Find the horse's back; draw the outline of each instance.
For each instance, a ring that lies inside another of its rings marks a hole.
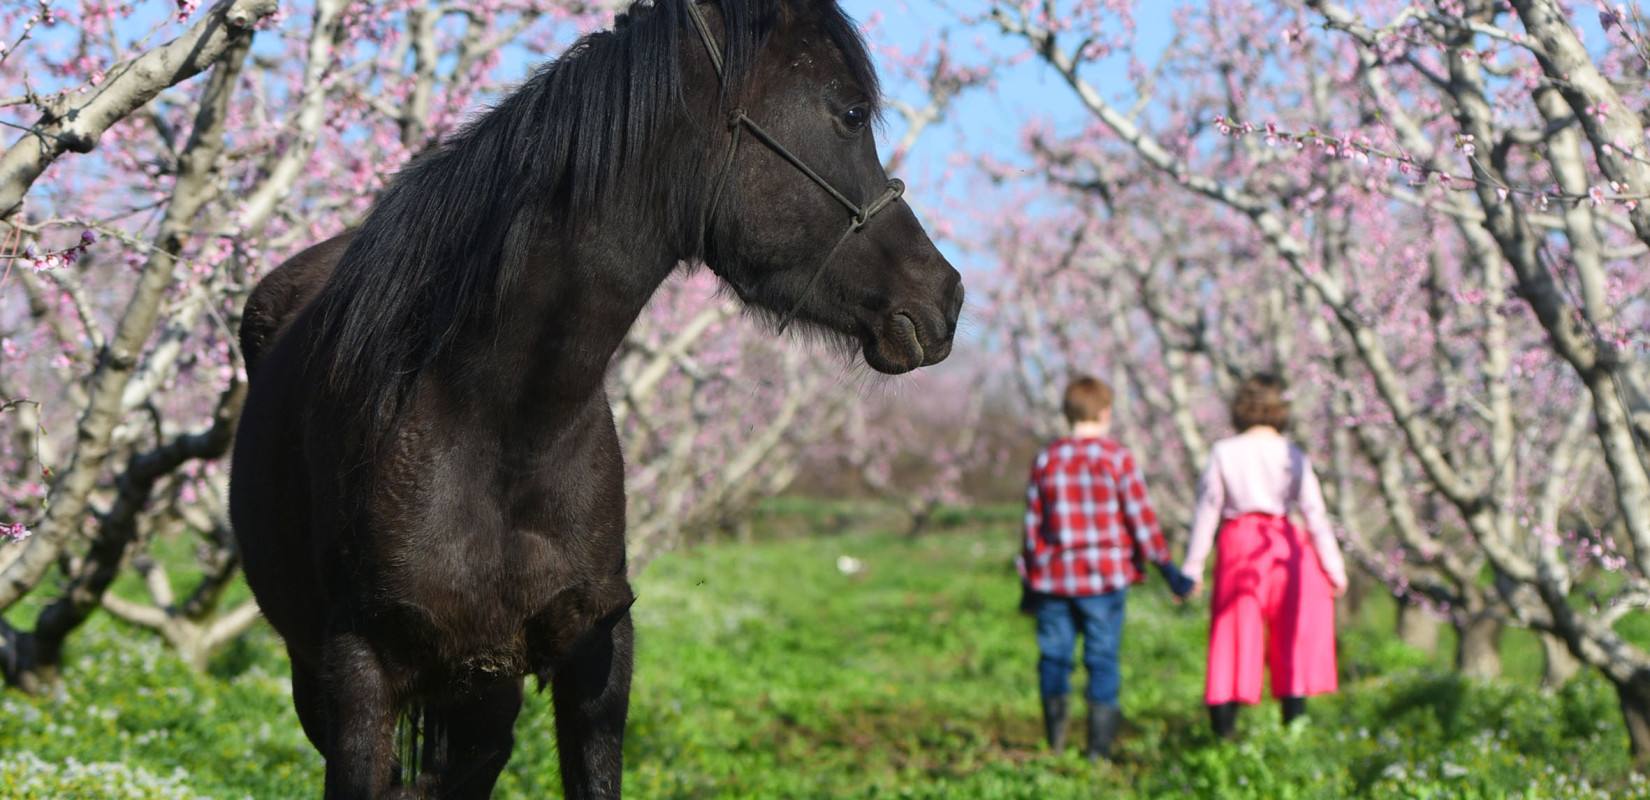
[[[354,231],[349,231],[307,248],[278,266],[264,277],[249,294],[244,307],[239,337],[243,355],[249,375],[294,318],[319,293],[355,235]]]

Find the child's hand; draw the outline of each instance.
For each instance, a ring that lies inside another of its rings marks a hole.
[[[1033,597],[1029,587],[1022,582],[1022,594],[1018,606],[1018,610],[1021,615],[1031,617],[1035,617],[1035,607],[1033,601]]]
[[[1194,580],[1191,586],[1184,594],[1176,595],[1173,598],[1174,603],[1178,605],[1184,605],[1200,597],[1203,590],[1203,584],[1202,580]]]
[[[1164,561],[1156,564],[1158,569],[1168,584],[1172,593],[1176,596],[1177,600],[1186,597],[1194,584],[1192,578],[1188,576],[1171,561]]]

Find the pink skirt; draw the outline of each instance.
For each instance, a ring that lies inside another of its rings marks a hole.
[[[1249,514],[1226,520],[1219,531],[1213,589],[1206,703],[1216,705],[1234,701],[1253,705],[1261,701],[1263,664],[1270,669],[1272,697],[1303,697],[1337,690],[1334,606],[1330,583],[1309,536],[1281,515]]]

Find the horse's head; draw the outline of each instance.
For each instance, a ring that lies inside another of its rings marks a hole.
[[[698,73],[712,81],[725,69],[726,93],[708,92],[715,124],[705,248],[706,261],[747,303],[774,313],[782,327],[794,320],[855,340],[871,368],[894,375],[942,361],[949,353],[964,295],[960,275],[937,250],[879,161],[873,131],[880,102],[875,74],[858,31],[832,0],[721,0],[692,8],[695,28],[709,33],[709,48],[694,40],[681,43],[684,48],[697,48]]]

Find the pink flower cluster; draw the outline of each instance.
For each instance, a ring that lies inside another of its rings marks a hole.
[[[32,533],[23,523],[9,523],[11,524],[0,523],[0,540],[8,540],[18,542],[22,541],[30,537]]]
[[[65,249],[41,253],[34,245],[27,246],[21,254],[10,256],[12,258],[21,258],[26,266],[36,272],[74,265],[90,246],[98,241],[98,236],[94,230],[84,230],[77,244]]]
[[[1643,35],[1638,31],[1643,20],[1637,20],[1638,24],[1634,24],[1638,10],[1636,5],[1631,16],[1625,4],[1618,3],[1612,8],[1599,3],[1598,17],[1601,28],[1607,35],[1613,30],[1628,44],[1632,47],[1642,61],[1650,65],[1650,50],[1646,49]]]

